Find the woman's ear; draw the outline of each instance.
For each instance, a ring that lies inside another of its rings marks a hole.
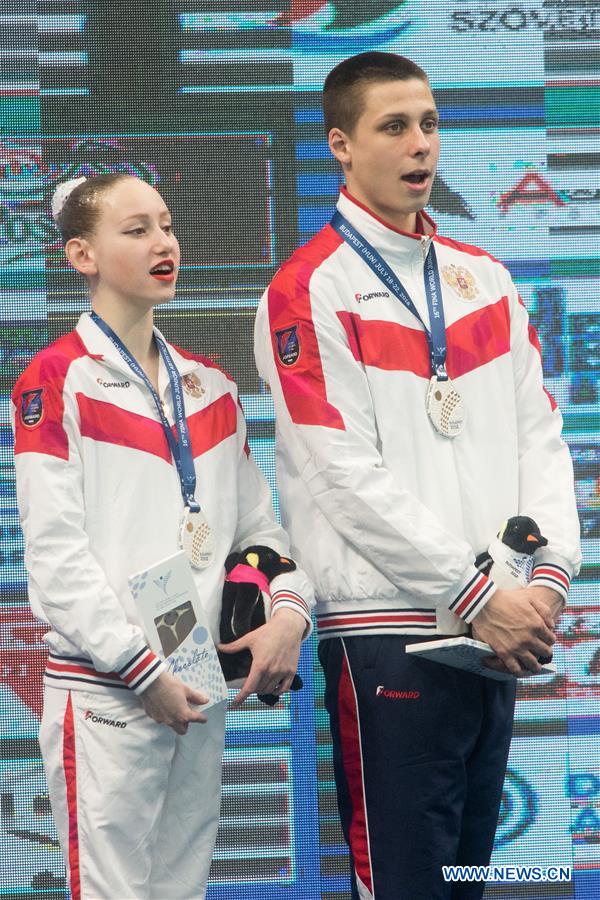
[[[95,276],[98,272],[98,268],[96,263],[92,246],[87,239],[80,237],[69,239],[65,246],[65,253],[69,262],[75,270],[85,277]]]

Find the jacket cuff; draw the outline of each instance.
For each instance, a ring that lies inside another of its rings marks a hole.
[[[564,566],[551,562],[539,562],[534,564],[532,575],[530,582],[530,586],[544,586],[555,590],[561,597],[564,603],[566,602],[571,580],[571,575]]]
[[[285,580],[285,575],[277,576],[271,581],[271,618],[280,608],[289,608],[303,617],[307,624],[303,637],[303,641],[312,633],[312,621],[308,604],[300,594],[288,588],[277,586],[278,579]]]
[[[119,676],[134,693],[140,694],[167,669],[165,663],[145,644],[127,664],[118,671]]]
[[[497,587],[484,573],[480,573],[474,565],[469,568],[457,592],[449,605],[448,609],[465,622],[470,623],[483,608],[496,591]]]

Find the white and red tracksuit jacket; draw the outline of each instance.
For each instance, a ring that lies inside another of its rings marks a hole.
[[[150,392],[87,314],[82,315],[76,329],[39,353],[20,377],[13,392],[17,494],[25,543],[25,562],[29,577],[29,597],[34,615],[52,625],[46,639],[50,649],[44,682],[59,687],[102,691],[121,687],[141,693],[166,667],[148,648],[128,585],[128,577],[177,551],[183,504],[179,478]],[[216,537],[216,556],[209,567],[193,574],[210,623],[213,639],[218,640],[225,559],[230,552],[254,544],[266,545],[287,556],[289,549],[288,537],[274,519],[268,485],[247,452],[246,431],[235,384],[207,360],[168,346],[183,380],[185,404],[197,475],[196,496]],[[309,621],[313,591],[301,569],[272,579],[271,612],[280,606],[292,607]],[[158,390],[169,421],[174,422],[169,379],[161,359]]]
[[[566,596],[570,580],[580,565],[579,532],[570,455],[560,436],[562,419],[555,403],[543,388],[539,343],[506,268],[482,250],[439,236],[427,215],[418,216],[422,234],[408,234],[392,228],[343,191],[337,207],[399,276],[425,322],[429,322],[423,282],[424,250],[433,239],[440,270],[447,335],[447,370],[464,402],[467,423],[461,435],[451,440],[436,433],[425,410],[431,363],[424,328],[328,224],[280,269],[260,302],[256,323],[256,356],[259,372],[271,387],[276,412],[278,481],[283,520],[296,555],[316,587],[319,637],[382,633],[461,634],[497,587],[474,567],[474,556],[485,549],[506,518],[519,514],[533,516],[550,543],[536,553],[533,579]]]

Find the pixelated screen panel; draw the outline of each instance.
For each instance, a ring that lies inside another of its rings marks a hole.
[[[185,269],[267,267],[273,264],[273,230],[270,135],[251,131],[246,133],[134,135],[46,136],[39,140],[17,138],[3,144],[0,159],[3,171],[2,244],[0,263],[3,267],[37,265],[41,269],[68,271],[59,236],[51,216],[49,200],[57,184],[70,178],[111,173],[127,173],[140,178],[159,189],[166,199],[181,232]]]
[[[212,359],[236,377],[246,412],[252,451],[274,487],[272,405],[252,365],[252,324],[258,297],[282,261],[330,219],[341,180],[324,138],[319,92],[325,75],[340,59],[368,49],[392,50],[411,57],[428,71],[442,115],[442,155],[429,209],[442,234],[482,246],[508,265],[541,340],[547,387],[561,407],[573,460],[583,539],[583,568],[558,631],[557,674],[520,687],[514,738],[494,852],[497,865],[571,865],[571,884],[490,885],[489,897],[597,897],[599,893],[600,717],[600,458],[598,376],[600,353],[600,212],[597,72],[600,7],[590,0],[528,0],[522,3],[406,0],[310,0],[283,2],[153,0],[146,4],[6,0],[0,12],[0,581],[0,722],[0,896],[63,896],[65,877],[37,746],[45,628],[29,614],[12,463],[9,398],[13,381],[38,350],[71,328],[89,304],[81,282],[65,267],[47,204],[56,181],[81,173],[129,170],[160,188],[171,206],[184,257],[177,300],[156,314],[159,326],[173,342]],[[310,641],[302,656],[303,691],[269,711],[253,700],[230,716],[225,760],[222,817],[208,897],[346,900],[349,896],[348,862],[336,814],[322,676]]]

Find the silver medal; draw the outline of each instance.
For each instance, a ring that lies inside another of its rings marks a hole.
[[[192,566],[199,569],[207,568],[213,560],[215,551],[215,543],[213,534],[207,521],[202,511],[194,512],[186,508],[181,524],[180,533],[180,546],[185,552]]]
[[[463,429],[465,421],[465,412],[463,403],[460,395],[449,379],[440,380],[436,374],[430,380],[426,403],[427,411],[434,427],[442,435],[449,438],[456,437]]]

